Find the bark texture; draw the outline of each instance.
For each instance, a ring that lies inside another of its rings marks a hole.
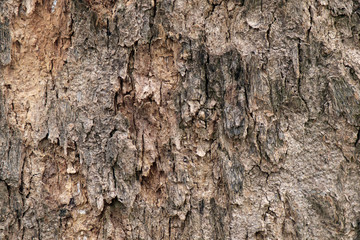
[[[360,239],[360,2],[355,0],[40,0],[0,0],[0,239],[254,239]]]

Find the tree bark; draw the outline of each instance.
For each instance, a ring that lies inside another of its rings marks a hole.
[[[360,2],[356,0],[42,0],[1,0],[0,8],[0,239],[255,239],[360,239]]]

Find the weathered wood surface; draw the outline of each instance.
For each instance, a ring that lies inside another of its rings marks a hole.
[[[120,0],[1,0],[0,8],[0,239],[360,239],[360,222],[360,2],[356,0]]]

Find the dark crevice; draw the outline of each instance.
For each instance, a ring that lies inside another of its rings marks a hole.
[[[135,108],[136,106],[135,102],[136,96],[136,92],[134,91],[135,87],[135,84],[133,80],[133,75],[135,60],[135,55],[138,42],[136,41],[132,47],[131,47],[128,59],[127,70],[127,75],[125,79],[120,78],[120,86],[121,92],[123,89],[123,84],[124,79],[128,84],[130,81],[131,89],[128,94],[130,94],[131,97],[132,95],[132,99],[133,107],[131,113],[131,121],[132,125],[129,129],[133,128],[132,131],[134,132],[135,136],[135,145],[138,151],[140,151],[138,148],[138,129],[136,123],[136,117],[137,113]],[[121,103],[125,106],[125,102]]]
[[[137,181],[140,181],[141,179],[142,171],[140,170],[135,170],[135,176]]]
[[[202,216],[204,212],[204,205],[205,207],[204,199],[202,199],[199,203],[199,212]]]
[[[139,151],[138,146],[138,129],[136,123],[135,116],[136,118],[135,110],[132,115],[132,121],[135,133],[135,145],[137,149],[137,151]]]
[[[20,217],[18,218],[18,222],[19,228],[21,231],[21,239],[25,239],[24,238],[25,231],[23,227],[22,229],[22,220],[24,217],[25,213],[24,209],[25,205],[25,200],[26,196],[24,196],[24,171],[26,159],[25,156],[22,160],[22,164],[20,176],[20,181],[19,192],[21,197],[22,205]],[[28,195],[30,192],[29,190],[29,192]]]
[[[204,72],[205,77],[204,75],[205,79],[205,89],[206,99],[210,98],[209,97],[209,80],[208,71],[207,69],[209,65],[209,54],[207,54],[206,64],[205,65],[204,70],[205,74]]]
[[[9,139],[9,145],[7,149],[7,160],[10,161],[10,154],[12,143],[11,144],[11,139]]]
[[[111,33],[109,25],[109,19],[107,19],[107,30],[106,34],[108,38],[110,38],[108,37],[112,34]]]
[[[160,78],[160,88],[159,93],[160,91],[159,95],[160,93],[160,106],[162,106],[162,90],[163,82]]]
[[[243,87],[244,87],[244,94],[245,98],[246,108],[245,108],[250,115],[252,119],[253,117],[252,112],[250,110],[250,105],[248,93],[248,87],[250,90],[250,82],[249,84],[247,80],[249,79],[246,79],[246,80]]]
[[[154,5],[152,15],[153,18],[155,18],[157,10],[157,0],[154,0]]]
[[[141,154],[142,164],[144,161],[145,147],[144,134],[143,132],[142,135],[142,146],[141,144],[142,148],[141,150]]]
[[[271,28],[273,24],[276,20],[275,14],[276,10],[275,11],[273,14],[273,18],[271,22],[271,23],[268,24],[268,28],[266,32],[266,39],[268,43],[268,47],[270,51],[271,47],[271,40],[270,38]]]
[[[356,148],[360,140],[360,128],[358,131],[356,140],[354,145]]]
[[[109,136],[111,139],[117,130],[116,126],[110,133]]]
[[[307,29],[306,39],[308,43],[310,39],[310,35],[312,27],[313,22],[312,11],[311,7],[310,5],[308,9],[310,16],[310,26],[308,30]]]
[[[37,223],[38,227],[37,225],[38,229],[38,239],[41,240],[41,234],[40,221],[39,219],[36,219]]]
[[[211,16],[214,12],[215,8],[220,5],[221,5],[222,1],[219,3],[212,3],[208,1],[210,0],[207,0],[207,1],[211,8],[209,12],[205,18],[206,19]]]
[[[298,94],[303,103],[304,103],[307,110],[309,117],[310,115],[310,108],[309,108],[307,103],[305,99],[302,94],[301,87],[302,72],[301,68],[302,60],[301,40],[301,39],[298,40],[297,49],[298,61],[299,75],[297,81],[297,88]]]
[[[271,24],[269,24],[268,27],[266,34],[266,41],[267,39],[269,50],[271,48],[270,35],[271,28]]]
[[[109,25],[109,19],[106,19],[106,24],[107,22],[106,29],[107,43],[107,47],[109,50],[110,41],[110,37],[111,33]]]
[[[113,105],[114,110],[114,114],[117,115],[118,105],[117,107],[118,102],[117,104],[119,96],[119,91],[116,91],[114,96],[113,103],[114,107]]]
[[[48,105],[47,104],[48,96],[48,89],[49,81],[47,78],[46,83],[44,95],[44,106]]]
[[[119,77],[119,83],[120,89],[119,90],[121,94],[123,92],[123,88],[124,80],[123,78]]]
[[[171,216],[169,219],[168,231],[169,239],[171,239]]]
[[[151,48],[152,42],[156,34],[157,34],[157,30],[155,26],[154,26],[157,10],[157,0],[154,0],[154,7],[153,5],[151,16],[149,22],[150,31],[149,48],[149,52],[151,55]]]
[[[117,183],[115,171],[115,167],[113,165],[112,170],[112,171],[114,182],[114,187],[116,191],[117,188]]]
[[[7,182],[0,179],[0,181],[3,181],[7,189],[8,197],[8,205],[11,206],[11,191],[10,187],[7,183]]]
[[[74,20],[72,14],[70,16],[71,22],[70,20],[69,31],[70,32],[69,37],[70,43],[72,43],[72,38],[74,35],[75,31],[73,30],[74,24]]]
[[[264,157],[263,158],[264,154],[261,146],[262,145],[261,142],[260,137],[260,133],[259,131],[261,130],[258,130],[256,134],[256,139],[257,147],[259,151],[260,157],[260,163],[259,163],[261,166],[262,162],[262,161]],[[259,166],[260,170],[262,169]],[[256,126],[256,121],[255,124]]]

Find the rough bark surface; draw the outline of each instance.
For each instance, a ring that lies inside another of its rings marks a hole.
[[[355,0],[55,0],[0,0],[0,239],[248,239],[360,239],[360,2]]]

